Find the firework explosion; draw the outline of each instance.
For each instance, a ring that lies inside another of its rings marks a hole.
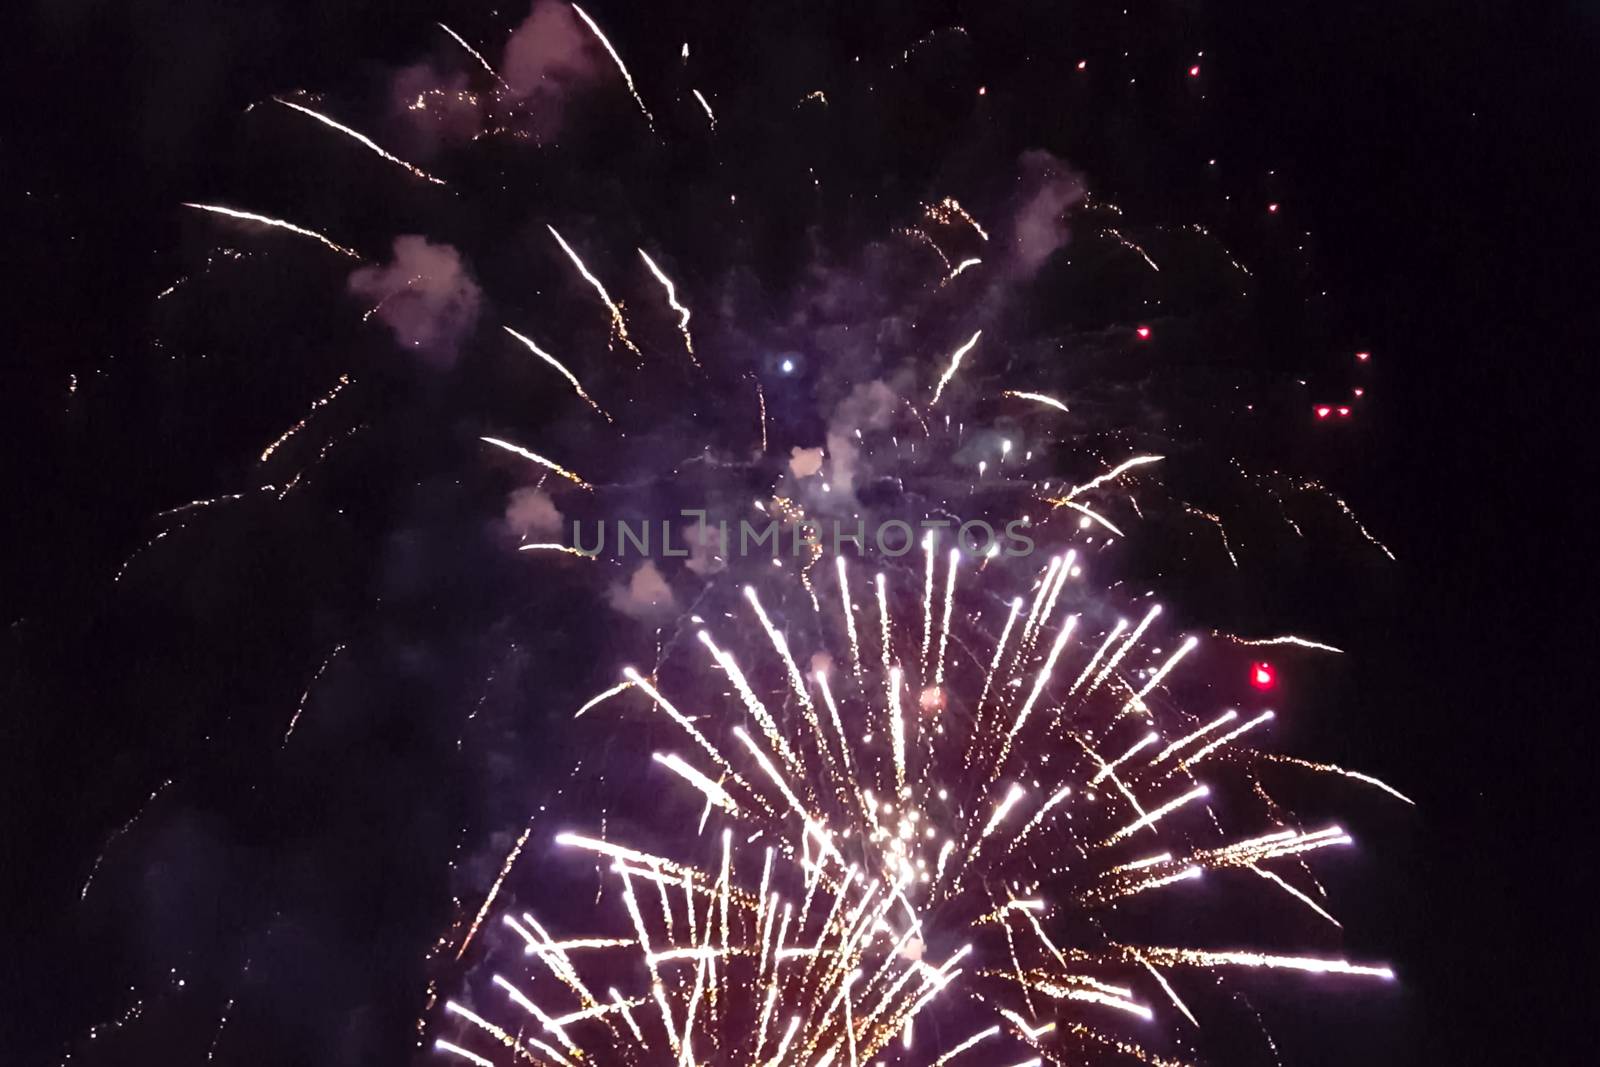
[[[1206,559],[1239,568],[1260,511],[1301,538],[1310,496],[1387,557],[1388,549],[1321,482],[1226,463],[1236,508],[1185,500],[1155,472],[1209,453],[1165,424],[1194,382],[1213,403],[1227,371],[1175,361],[1158,337],[1201,299],[1183,288],[1185,262],[1221,270],[1230,295],[1254,276],[1203,227],[1138,226],[1054,155],[1030,149],[1002,167],[1005,192],[908,200],[884,232],[813,251],[800,280],[764,289],[694,246],[738,201],[663,211],[665,238],[596,209],[526,227],[539,284],[558,294],[562,315],[508,303],[489,327],[490,250],[348,230],[341,219],[191,200],[198,223],[336,268],[366,333],[442,370],[492,370],[538,394],[532,411],[497,379],[442,459],[509,483],[501,553],[529,566],[581,570],[598,628],[620,615],[653,631],[656,657],[576,708],[582,723],[555,732],[582,762],[542,813],[494,858],[493,878],[458,894],[453,922],[435,944],[421,1046],[474,1064],[1019,1064],[1108,1057],[1172,1064],[1205,1057],[1199,1030],[1218,982],[1240,968],[1384,979],[1390,970],[1323,951],[1254,944],[1237,925],[1196,941],[1154,936],[1173,922],[1139,923],[1147,908],[1181,916],[1202,879],[1277,893],[1317,922],[1337,925],[1305,856],[1351,841],[1338,824],[1302,826],[1267,793],[1268,765],[1343,776],[1406,798],[1369,776],[1268,751],[1274,713],[1184,692],[1184,670],[1205,656],[1195,640],[1167,636],[1159,608],[1121,588],[1134,570],[1109,554],[1143,521],[1208,537]],[[541,2],[500,54],[440,25],[471,71],[406,97],[406,118],[486,149],[548,141],[577,89],[619,76],[647,145],[671,122],[588,11]],[[753,566],[700,536],[681,572],[587,552],[566,520],[600,520],[641,498],[675,516],[685,504],[773,520],[786,536],[837,521],[951,526],[912,544],[906,561],[828,553],[819,542]],[[384,414],[375,400],[392,368],[376,361],[336,373],[252,448],[264,484],[163,510],[159,530],[121,564],[116,582],[214,512],[312,495],[325,463]],[[307,94],[283,94],[266,110],[452,210],[483,192],[449,159],[425,159]],[[357,643],[325,644],[272,738],[279,751],[305,745],[319,684],[361,655]],[[1057,275],[1093,313],[1066,325],[1020,299],[1071,241],[1085,276]],[[965,543],[967,522],[1026,531],[1056,554],[1017,560]],[[681,96],[722,137],[739,110],[693,88]],[[249,257],[227,250],[159,293],[161,301]],[[1338,651],[1308,638],[1217,635],[1233,643]],[[800,115],[845,110],[818,89],[793,102]],[[1134,270],[1133,297],[1095,294]],[[528,58],[541,33],[568,48]],[[845,225],[818,193],[819,226]],[[1122,576],[1089,593],[1088,572]],[[461,749],[482,697],[454,738]]]
[[[532,911],[505,909],[499,922],[531,962],[531,972],[495,970],[475,1009],[450,999],[436,1051],[473,1062],[843,1064],[879,1060],[942,1065],[982,1045],[965,1062],[1070,1062],[1107,1055],[1160,1064],[1184,1061],[1151,1047],[1148,1024],[1157,1017],[1200,1026],[1182,994],[1191,973],[1253,968],[1390,979],[1388,967],[1278,950],[1151,945],[1121,931],[1113,913],[1135,896],[1182,908],[1190,881],[1214,872],[1250,872],[1330,924],[1304,856],[1351,842],[1339,825],[1304,828],[1282,814],[1256,777],[1258,738],[1269,733],[1273,712],[1229,709],[1199,718],[1164,697],[1172,672],[1198,642],[1160,649],[1159,606],[1100,628],[1105,597],[1087,592],[1073,552],[1050,559],[1027,596],[1004,602],[963,589],[957,572],[973,560],[924,544],[929,579],[918,596],[881,572],[868,584],[840,556],[826,610],[789,595],[794,624],[779,627],[754,586],[648,678],[628,667],[624,685],[596,698],[662,723],[675,748],[653,753],[652,789],[682,791],[701,811],[658,800],[698,830],[635,814],[638,837],[589,828],[560,832],[550,867],[596,864],[607,892],[594,911],[610,924],[551,932]],[[1235,832],[1220,814],[1250,808],[1254,824]],[[635,787],[603,801],[614,812],[639,802]],[[1193,1047],[1191,1036],[1169,1025],[1160,1044]],[[714,629],[747,648],[741,659],[722,648]],[[611,777],[647,776],[612,763]],[[827,647],[790,643],[798,631]]]

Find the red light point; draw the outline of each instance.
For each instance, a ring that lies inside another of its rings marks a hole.
[[[1267,207],[1268,213],[1277,213],[1279,209],[1279,203],[1270,203]]]
[[[1356,353],[1356,358],[1358,361],[1365,362],[1369,360],[1371,355],[1370,352],[1363,351]]]
[[[1364,389],[1360,387],[1353,388],[1353,395],[1358,398],[1364,396]]]
[[[1136,334],[1140,340],[1147,340],[1151,335],[1151,330],[1149,326],[1141,325],[1135,329]]]
[[[1077,64],[1077,70],[1082,71],[1086,69],[1087,64],[1086,60],[1080,60]]]
[[[1269,663],[1264,661],[1259,661],[1252,664],[1250,674],[1250,683],[1255,689],[1263,691],[1274,688],[1277,681],[1275,668]]]
[[[1188,73],[1190,77],[1197,77],[1200,75],[1201,69],[1199,65],[1194,65],[1189,68]]]
[[[1314,408],[1315,415],[1319,419],[1325,419],[1330,415],[1332,410],[1330,406],[1324,405],[1319,405]]]
[[[1337,409],[1338,415],[1342,418],[1350,417],[1351,412],[1351,408],[1347,406],[1341,406]]]

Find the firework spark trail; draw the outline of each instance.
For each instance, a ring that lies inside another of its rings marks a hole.
[[[1330,645],[1292,635],[1285,635],[1266,638],[1248,639],[1214,630],[1214,635],[1239,645],[1248,646],[1264,646],[1289,645],[1339,654],[1343,654],[1344,650]]]
[[[351,381],[349,374],[341,374],[335,385],[326,393],[313,402],[307,415],[291,426],[263,450],[259,458],[260,462],[265,462],[284,444],[292,437],[305,428],[317,410],[330,404]]]
[[[1272,710],[1263,712],[1235,729],[1211,742],[1180,762],[1177,768],[1185,771],[1218,749],[1259,725],[1272,720],[1276,716]]]
[[[1054,408],[1064,413],[1068,413],[1069,409],[1062,401],[1046,395],[1032,392],[1013,390],[1006,390],[1001,394],[1007,397],[1032,401]]]
[[[1264,754],[1262,758],[1320,772],[1333,774],[1350,778],[1378,788],[1386,792],[1409,805],[1415,805],[1415,801],[1386,783],[1372,776],[1343,768],[1327,763],[1318,763],[1280,754]]]
[[[280,744],[280,749],[288,744],[305,709],[310,696],[325,671],[332,662],[347,646],[341,643],[331,651],[318,668],[302,694],[288,724]]]
[[[1069,690],[1069,695],[1076,694],[1083,684],[1090,676],[1104,655],[1120,635],[1127,629],[1128,623],[1126,619],[1118,619],[1117,623],[1107,634],[1101,645],[1086,664],[1082,671]]]
[[[953,280],[970,268],[981,265],[983,261],[979,258],[975,257],[968,257],[957,264],[950,271],[945,280],[945,284]]]
[[[696,88],[691,90],[692,94],[699,103],[706,114],[712,130],[716,129],[717,122],[716,117],[707,100],[700,90]]]
[[[404,169],[411,174],[428,182],[442,186],[446,183],[386,150],[366,136],[355,130],[338,122],[330,117],[300,104],[278,97],[273,97],[274,101],[283,106],[302,113],[356,141],[383,159]]]
[[[1139,245],[1123,236],[1119,230],[1112,228],[1108,228],[1104,232],[1115,240],[1125,248],[1135,252],[1142,257],[1149,267],[1154,271],[1159,272],[1160,268],[1144,249]]]
[[[1189,505],[1185,505],[1186,512],[1206,520],[1213,524],[1218,531],[1225,551],[1233,566],[1237,568],[1239,564],[1236,556],[1233,551],[1224,525],[1220,517]]]
[[[1213,731],[1237,719],[1238,714],[1236,710],[1229,710],[1217,718],[1193,731],[1174,740],[1149,761],[1149,765],[1153,766],[1162,762],[1173,753]]]
[[[611,335],[620,341],[642,361],[643,354],[630,338],[620,305],[615,302],[599,279],[590,271],[572,247],[553,226],[547,224],[547,229],[583,277],[597,293],[609,311],[611,318]]]
[[[862,675],[862,666],[859,643],[855,621],[854,608],[849,591],[846,558],[841,555],[836,557],[836,566],[840,591],[842,612],[844,617],[850,647],[853,672],[859,683]]]
[[[1090,685],[1088,692],[1092,693],[1098,688],[1137,643],[1144,633],[1162,612],[1161,605],[1154,605],[1126,640],[1108,660]]]
[[[1131,708],[1143,708],[1143,698],[1149,695],[1165,678],[1180,661],[1198,645],[1198,638],[1191,636],[1185,640],[1178,650],[1156,671],[1152,674],[1145,684],[1124,706],[1125,711]]]
[[[259,214],[217,205],[211,205],[189,202],[184,202],[181,206],[221,215],[240,220],[258,223],[283,230],[315,240],[334,251],[358,260],[362,258],[359,253],[334,241],[322,234],[286,221]]]
[[[631,95],[646,119],[650,129],[654,132],[654,122],[653,117],[637,91],[633,78],[615,49],[596,23],[581,7],[574,3],[572,7],[588,27],[604,48],[621,74]]]
[[[502,886],[515,864],[532,831],[531,823],[524,830],[512,847],[503,863],[500,871],[469,927],[456,954],[457,961],[462,958],[476,935],[499,893]]]
[[[532,551],[545,552],[551,552],[570,555],[592,561],[597,558],[597,553],[584,551],[575,547],[556,543],[525,543],[518,546],[518,552],[528,552]]]
[[[1044,622],[1040,615],[1044,603],[1053,587],[1057,575],[1062,565],[1062,556],[1052,556],[1048,562],[1045,574],[1036,588],[1035,596],[1020,637],[1017,655],[1019,659],[1031,645],[1035,628]]]
[[[154,789],[131,817],[109,835],[103,843],[92,864],[89,872],[80,890],[80,902],[86,899],[95,878],[111,845],[131,830],[158,796],[173,784],[169,777]]]
[[[767,421],[767,412],[763,388],[759,380],[755,378],[755,386],[758,402],[760,433],[760,454],[765,455],[768,450]]]
[[[546,458],[518,445],[496,438],[484,436],[480,440],[529,460],[572,482],[580,488],[592,490],[593,486],[574,473]]]
[[[575,375],[563,364],[553,356],[541,349],[534,341],[508,326],[503,326],[504,331],[521,343],[537,357],[553,368],[569,382],[579,397],[589,406],[609,422],[614,422],[611,416],[599,406],[585,390]]]
[[[1152,455],[1134,456],[1124,461],[1111,470],[1071,489],[1065,496],[1065,500],[1071,501],[1082,494],[1116,479],[1128,471],[1141,466],[1161,461],[1165,457]]]
[[[946,650],[954,601],[955,586],[960,555],[959,549],[953,547],[948,554],[948,565],[943,614],[939,634],[934,681],[935,686],[942,686],[944,681],[944,669]]]
[[[1012,599],[1009,613],[997,642],[995,652],[985,676],[985,680],[977,703],[973,713],[981,729],[985,702],[1004,654],[1008,638],[1020,613],[1023,600],[1020,596]],[[967,759],[970,766],[972,748],[968,749]],[[973,734],[975,739],[981,731],[976,729]]]
[[[929,408],[936,406],[946,386],[953,377],[967,353],[974,347],[981,336],[982,331],[978,330],[969,340],[954,352],[949,365],[941,376],[936,386]]]
[[[1364,538],[1380,550],[1392,561],[1396,560],[1394,553],[1382,542],[1375,537],[1361,522],[1349,505],[1320,482],[1313,480],[1302,483],[1299,488],[1305,491],[1316,491],[1326,495],[1355,526]]]
[[[923,600],[923,635],[920,659],[921,670],[925,676],[932,637],[932,598],[935,568],[935,559],[934,555],[935,537],[931,529],[924,537],[925,563],[925,588]]]
[[[677,300],[675,284],[641,247],[639,253],[650,271],[664,288],[669,306],[680,315],[678,328],[684,339],[686,352],[692,364],[699,368],[700,364],[694,352],[692,337],[688,329],[691,314],[689,309]]]
[[[488,62],[482,54],[451,28],[441,22],[435,24],[452,38],[465,50],[491,75],[505,88],[510,88],[501,77]]]
[[[1110,532],[1120,537],[1125,536],[1125,533],[1103,516],[1094,511],[1085,505],[1071,500],[1051,501],[1056,506],[1064,506],[1077,511],[1084,515],[1087,519],[1099,524]]]

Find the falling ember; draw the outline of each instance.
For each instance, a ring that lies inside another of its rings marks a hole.
[[[1141,340],[1146,340],[1150,338],[1152,331],[1150,327],[1145,325],[1140,325],[1135,329],[1136,336]]]
[[[631,74],[610,42],[594,21],[581,7],[574,3],[572,7],[604,48],[621,74],[632,97],[647,120],[647,124],[654,130],[653,116],[645,105],[636,88]]]
[[[699,89],[693,89],[692,94],[699,103],[706,114],[712,130],[716,129],[717,122],[716,117],[705,97]]]
[[[266,462],[277,449],[306,426],[312,416],[316,411],[332,402],[351,381],[347,374],[342,374],[335,385],[325,394],[312,403],[310,413],[290,427],[263,450],[259,458],[262,463]]]
[[[508,326],[502,328],[536,356],[553,368],[566,379],[580,398],[589,406],[609,422],[615,421],[588,394],[574,374],[563,364],[553,356],[541,349],[534,341]]]
[[[443,181],[429,174],[412,164],[392,154],[361,133],[340,123],[328,116],[297,103],[275,96],[273,100],[283,106],[302,113],[356,141],[381,158],[404,169],[415,176],[433,184],[444,185]]]
[[[981,330],[974,333],[972,337],[953,354],[949,365],[940,378],[936,386],[930,406],[936,406],[945,387],[957,371],[964,357],[975,345],[981,336]]]
[[[182,206],[213,213],[236,219],[258,223],[314,239],[335,252],[357,259],[362,258],[359,253],[335,242],[320,233],[283,220],[227,207],[188,202],[184,202]]]
[[[592,486],[574,473],[548,459],[518,445],[500,439],[484,436],[480,440],[529,460],[572,482],[580,488],[592,490]]]
[[[435,24],[459,44],[466,51],[490,74],[504,87],[506,83],[488,62],[481,53],[447,25],[440,22]]]

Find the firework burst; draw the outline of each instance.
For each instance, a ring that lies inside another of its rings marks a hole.
[[[603,890],[589,928],[551,932],[534,912],[508,907],[498,920],[529,966],[496,970],[474,1008],[450,1000],[437,1051],[475,1063],[788,1064],[1076,1062],[1087,1054],[1176,1063],[1148,1032],[1153,1020],[1199,1026],[1183,993],[1197,975],[1246,968],[1385,979],[1389,968],[1316,953],[1150,943],[1113,914],[1134,897],[1182,910],[1194,881],[1211,872],[1247,871],[1326,920],[1304,858],[1351,842],[1340,825],[1300,828],[1275,807],[1235,830],[1223,824],[1224,798],[1262,796],[1253,742],[1267,733],[1274,713],[1191,715],[1166,688],[1196,639],[1162,652],[1152,609],[1135,628],[1119,618],[1093,634],[1106,597],[1085,591],[1070,558],[1055,557],[1036,577],[1033,610],[1015,647],[1006,647],[1023,605],[957,579],[960,553],[948,554],[946,611],[926,611],[932,654],[902,665],[896,650],[917,648],[918,589],[880,573],[875,601],[854,602],[843,556],[831,612],[776,586],[784,610],[770,612],[753,586],[721,627],[742,645],[737,658],[704,629],[650,678],[629,668],[630,696],[608,702],[658,741],[654,787],[682,793],[700,812],[692,827],[635,816],[630,834],[607,834],[598,823],[552,834],[551,869],[596,866]],[[842,662],[861,634],[881,645],[850,654],[859,670],[802,674],[796,653]],[[608,799],[632,811],[623,786]]]

